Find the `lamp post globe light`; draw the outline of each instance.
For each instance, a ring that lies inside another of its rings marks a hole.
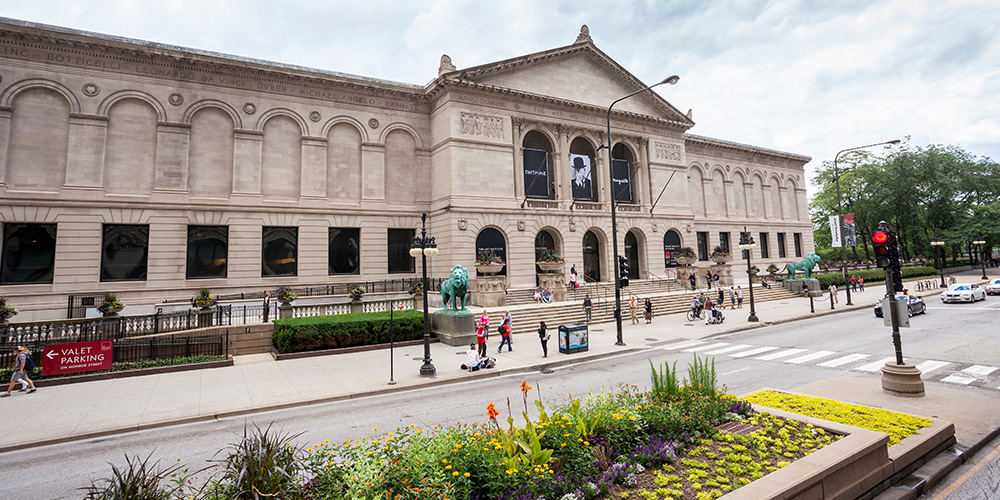
[[[842,271],[847,297],[846,305],[852,305],[851,292],[848,282],[846,240],[844,231],[845,227],[843,215],[839,182],[839,177],[838,160],[840,155],[846,152],[868,148],[883,145],[894,145],[902,142],[898,139],[841,150],[836,154],[834,159],[835,177],[837,200],[838,218],[839,232],[841,236],[842,260]]]
[[[744,230],[740,235],[740,239],[737,246],[741,250],[746,251],[749,296],[750,310],[750,314],[748,318],[748,322],[755,322],[760,321],[755,313],[755,307],[752,282],[753,280],[753,273],[751,263],[751,259],[752,249],[758,246],[744,225]]]
[[[613,148],[610,123],[612,109],[614,105],[623,100],[663,84],[675,85],[679,80],[679,76],[673,75],[657,83],[631,93],[612,102],[607,111],[607,144],[598,148],[608,148],[608,166],[612,181],[611,198],[611,211],[613,263],[619,262],[619,256],[617,244],[616,203],[617,195],[614,188],[614,173],[612,152]],[[625,346],[622,335],[621,298],[621,284],[620,277],[615,275],[615,304],[614,315],[616,323],[617,339],[615,345]]]
[[[944,266],[945,268],[943,249],[945,242],[939,238],[935,234],[935,239],[930,242],[931,245],[935,247],[936,251],[939,261],[939,269],[941,280],[940,288],[947,288],[943,272]]]
[[[988,279],[985,269],[985,255],[983,252],[983,245],[986,243],[981,237],[972,243],[979,246],[979,258],[981,263],[982,273],[981,279],[986,280]]]
[[[434,237],[427,237],[426,222],[427,216],[425,211],[421,217],[422,225],[420,237],[415,237],[408,253],[413,257],[421,256],[422,265],[422,284],[423,306],[423,326],[424,356],[423,363],[419,371],[420,376],[432,376],[436,374],[436,369],[432,363],[430,355],[430,337],[428,317],[428,301],[427,297],[428,289],[427,262],[427,257],[435,257],[438,253],[438,249]]]

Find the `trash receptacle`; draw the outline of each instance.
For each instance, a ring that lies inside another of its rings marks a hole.
[[[585,322],[580,324],[560,325],[558,329],[559,333],[559,352],[568,354],[589,350],[589,339],[588,326]]]

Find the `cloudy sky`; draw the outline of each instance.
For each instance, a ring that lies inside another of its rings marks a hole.
[[[659,93],[681,111],[693,109],[695,124],[692,133],[813,156],[808,169],[833,158],[838,150],[908,136],[911,145],[956,144],[976,155],[1000,160],[1000,36],[1000,3],[995,0],[679,0],[537,1],[409,0],[395,1],[269,0],[107,0],[100,2],[41,0],[2,3],[0,16],[421,85],[435,77],[441,54],[447,53],[462,68],[570,44],[586,23],[597,46],[642,80],[650,84],[674,73],[682,76],[679,84],[660,89]]]

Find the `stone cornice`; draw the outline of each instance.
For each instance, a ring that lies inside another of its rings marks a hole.
[[[713,149],[733,151],[790,162],[800,167],[812,160],[812,157],[765,148],[718,139],[690,134],[684,134],[686,146],[691,145],[703,146],[707,149]]]

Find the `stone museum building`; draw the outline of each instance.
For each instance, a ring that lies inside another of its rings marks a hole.
[[[734,248],[745,225],[758,243],[752,258],[762,268],[797,260],[814,248],[806,200],[805,156],[691,134],[693,118],[653,92],[643,92],[617,104],[611,116],[612,166],[605,150],[608,105],[646,85],[596,47],[585,26],[571,45],[462,69],[443,55],[435,78],[426,85],[407,84],[0,18],[0,223],[2,227],[0,289],[25,315],[18,320],[65,317],[67,296],[116,291],[128,305],[190,297],[203,286],[217,293],[418,277],[421,264],[407,253],[426,211],[428,236],[434,236],[441,254],[428,260],[430,276],[446,277],[452,265],[471,266],[488,249],[507,263],[501,272],[510,288],[535,286],[538,256],[556,252],[577,269],[581,280],[611,282],[617,270],[612,258],[611,201],[616,199],[619,252],[630,259],[632,279],[672,277],[676,250],[691,246],[705,267],[714,246]]]

